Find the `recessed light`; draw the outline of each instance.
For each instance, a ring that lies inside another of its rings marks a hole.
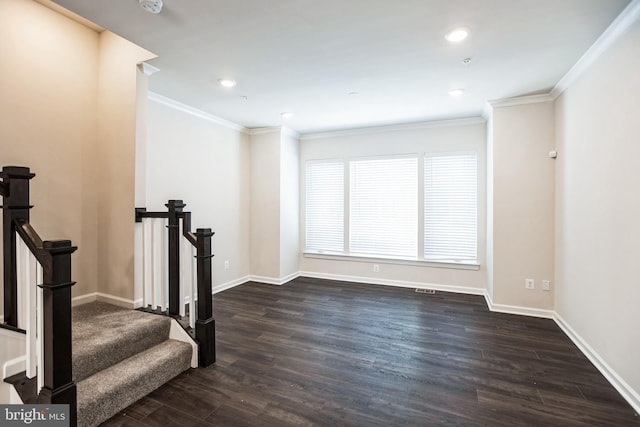
[[[471,63],[472,59],[469,57],[462,59],[462,63],[465,65],[469,65]]]
[[[450,96],[454,97],[458,97],[464,94],[464,89],[460,88],[455,88],[457,89],[453,89],[448,92]]]
[[[287,119],[289,119],[293,117],[294,113],[290,112],[282,112],[281,115],[282,118],[286,120]]]
[[[453,43],[457,43],[462,41],[467,38],[467,37],[469,33],[468,29],[464,28],[457,28],[446,34],[445,37],[449,42]]]
[[[231,79],[219,79],[218,81],[222,87],[231,88],[235,86],[236,86],[237,82],[235,80]]]
[[[351,92],[349,92],[348,95],[351,96],[356,96],[360,93],[353,91]]]

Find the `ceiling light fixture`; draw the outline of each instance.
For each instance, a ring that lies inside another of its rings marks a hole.
[[[148,12],[156,14],[160,13],[162,9],[163,5],[163,1],[161,0],[139,0],[139,4],[141,8]]]
[[[282,111],[281,116],[284,120],[292,118],[294,114],[291,112],[283,112]]]
[[[446,40],[447,40],[452,43],[458,43],[464,40],[468,37],[469,31],[465,28],[456,28],[458,29],[453,30],[445,35]]]
[[[231,88],[235,86],[236,86],[237,82],[235,80],[231,79],[219,79],[218,81],[220,85],[226,88]]]
[[[458,89],[453,89],[448,92],[450,96],[454,97],[458,97],[464,94],[464,89],[460,88],[456,88]]]

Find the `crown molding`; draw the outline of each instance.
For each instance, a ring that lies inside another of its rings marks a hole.
[[[276,133],[276,132],[280,133],[282,128],[280,127],[262,127],[258,128],[251,128],[247,129],[247,133],[250,135],[258,135],[263,134]]]
[[[249,133],[249,130],[243,126],[213,115],[175,100],[151,91],[148,91],[148,99],[155,102],[185,113],[205,120],[218,125],[244,133]]]
[[[138,64],[138,65],[140,69],[145,75],[149,76],[154,74],[160,71],[160,69],[154,66],[149,64],[146,62],[142,62]]]
[[[462,126],[483,124],[487,121],[480,116],[476,117],[453,119],[433,121],[415,122],[401,124],[378,126],[358,128],[305,134],[300,135],[300,140],[311,140],[328,138],[349,136],[390,132],[408,130],[458,126]]]
[[[626,30],[640,18],[640,0],[633,0],[618,16],[594,43],[562,78],[549,93],[554,100],[560,95],[580,76],[615,42],[626,32]]]
[[[523,105],[541,103],[547,102],[551,102],[555,99],[548,93],[547,94],[543,94],[523,96],[519,97],[507,98],[495,100],[491,100],[487,102],[489,110],[497,108]]]

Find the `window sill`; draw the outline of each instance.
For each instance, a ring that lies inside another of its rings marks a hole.
[[[383,258],[374,256],[364,255],[345,254],[341,253],[305,251],[302,253],[305,258],[342,261],[372,262],[384,264],[404,265],[437,268],[443,268],[465,270],[480,270],[480,264],[472,262],[440,261],[423,260],[404,258],[397,258],[387,257]]]

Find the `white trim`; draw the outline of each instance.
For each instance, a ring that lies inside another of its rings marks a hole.
[[[0,323],[4,323],[4,315],[0,315]]]
[[[106,303],[130,309],[134,309],[140,307],[142,303],[141,299],[136,301],[98,292],[96,293],[97,301]]]
[[[481,117],[470,117],[468,118],[462,118],[419,122],[415,122],[400,124],[386,125],[348,129],[343,130],[301,134],[300,138],[302,141],[338,137],[398,131],[419,129],[443,127],[473,125],[486,123],[486,120]]]
[[[160,71],[160,69],[154,66],[149,64],[146,62],[142,62],[138,64],[138,65],[143,73],[148,76],[152,75]]]
[[[171,319],[171,324],[169,338],[178,341],[184,342],[190,344],[192,348],[191,367],[196,369],[198,366],[198,345],[188,333],[184,329],[178,322],[176,319]]]
[[[440,291],[476,295],[484,295],[484,289],[457,285],[448,285],[420,282],[401,281],[397,280],[383,279],[367,277],[362,277],[346,275],[340,275],[314,272],[304,271],[300,271],[297,277],[306,277],[349,282],[397,287],[404,288],[409,288],[428,289]]]
[[[281,278],[274,278],[270,277],[260,276],[253,275],[249,276],[249,281],[251,281],[268,284],[275,285],[282,285],[300,276],[300,272],[296,272]]]
[[[248,134],[252,135],[256,135],[274,133],[280,133],[282,128],[280,127],[262,127],[258,128],[249,128],[247,132]]]
[[[248,129],[243,126],[213,115],[175,100],[151,91],[148,91],[148,99],[155,102],[185,113],[208,121],[215,124],[219,125],[244,133],[248,133]]]
[[[82,295],[80,295],[72,298],[72,307],[73,307],[86,304],[97,300],[97,294],[96,292],[88,294]]]
[[[586,341],[556,312],[553,317],[556,323],[562,330],[574,343],[580,350],[595,366],[633,408],[638,413],[640,413],[640,395],[616,373],[592,347],[588,345]]]
[[[225,283],[213,286],[212,290],[212,294],[216,295],[215,294],[234,287],[238,286],[247,282],[251,280],[249,276],[245,276],[238,279],[233,280]]]
[[[634,0],[627,6],[574,65],[560,80],[551,91],[550,94],[554,100],[560,95],[579,77],[614,43],[623,35],[628,28],[640,18],[640,0]]]
[[[555,314],[553,310],[542,309],[518,306],[499,304],[494,303],[488,291],[484,290],[484,296],[490,311],[509,314],[522,315],[526,316],[553,319]]]
[[[26,365],[27,359],[25,355],[7,361],[4,363],[2,372],[3,376],[2,378],[5,379],[9,377],[20,373],[21,372],[26,371]]]
[[[464,270],[473,270],[478,271],[481,267],[479,263],[468,263],[449,261],[441,261],[395,258],[383,258],[374,256],[341,254],[337,253],[307,251],[302,254],[304,258],[340,261],[363,262],[372,263],[413,266],[433,268],[442,268]]]
[[[552,102],[555,98],[548,94],[543,94],[523,96],[518,97],[506,98],[494,100],[489,100],[488,103],[492,109],[506,107],[540,103],[548,102]]]
[[[102,302],[126,308],[130,309],[134,309],[138,308],[142,306],[142,299],[134,300],[124,298],[103,293],[97,292],[92,293],[78,296],[72,298],[72,305],[73,307],[96,301]]]

